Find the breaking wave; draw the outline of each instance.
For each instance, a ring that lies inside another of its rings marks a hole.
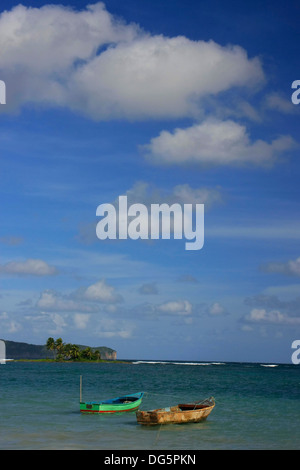
[[[219,362],[193,362],[185,362],[165,361],[145,361],[141,360],[139,361],[133,361],[132,364],[157,364],[176,365],[184,365],[201,366],[220,365],[224,365],[227,363]]]
[[[274,367],[278,367],[278,364],[259,364],[263,367],[272,367],[270,368]]]

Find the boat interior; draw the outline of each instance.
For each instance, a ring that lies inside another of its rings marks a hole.
[[[202,409],[206,408],[210,405],[204,404],[196,404],[190,403],[192,404],[179,404],[178,406],[181,411],[199,410]]]

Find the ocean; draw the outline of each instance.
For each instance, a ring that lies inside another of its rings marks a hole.
[[[69,363],[11,362],[0,366],[0,399],[1,405],[0,450],[116,450],[120,451],[137,450],[257,450],[300,450],[299,424],[300,420],[300,366],[289,364],[216,363],[146,361],[134,361],[126,363]],[[110,398],[140,391],[146,392],[140,409],[146,410],[174,405],[180,402],[198,401],[211,396],[215,398],[216,406],[205,422],[188,424],[147,427],[137,424],[135,412],[118,414],[88,415],[79,413],[80,387],[80,376],[82,376],[82,399],[88,401]]]

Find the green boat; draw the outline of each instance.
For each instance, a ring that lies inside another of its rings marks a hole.
[[[87,413],[114,413],[130,411],[137,410],[141,404],[144,392],[136,393],[119,397],[96,402],[97,401],[84,402],[80,401],[80,412]]]

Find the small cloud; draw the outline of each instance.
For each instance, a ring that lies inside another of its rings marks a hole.
[[[66,312],[81,311],[93,311],[92,307],[91,307],[69,297],[57,292],[50,290],[44,290],[41,294],[39,299],[36,304],[36,308],[48,311],[62,311]]]
[[[86,299],[90,301],[94,301],[106,303],[117,303],[123,300],[121,295],[117,294],[114,287],[107,284],[105,280],[101,280],[91,285],[82,291],[82,295],[84,299]]]
[[[261,270],[265,272],[272,273],[277,273],[292,276],[300,276],[300,257],[296,258],[298,259],[288,261],[286,262],[277,262],[268,263],[264,265],[261,266]]]
[[[135,325],[131,322],[126,321],[122,320],[117,320],[103,316],[103,317],[99,318],[95,327],[94,334],[100,338],[110,338],[119,337],[123,339],[128,339],[132,337],[135,327]]]
[[[218,302],[214,302],[214,303],[210,305],[207,309],[207,313],[212,316],[220,316],[226,314],[226,311],[224,307]]]
[[[28,307],[32,306],[32,303],[33,305],[32,299],[25,299],[27,300],[20,301],[17,305],[21,307]]]
[[[166,302],[162,304],[157,307],[157,311],[166,314],[183,316],[192,314],[192,304],[187,300],[180,300],[178,301],[172,301]]]
[[[115,304],[120,302],[123,300],[121,296],[115,292],[115,288],[109,285],[103,280],[102,280],[86,288],[81,288],[74,292],[68,295],[64,295],[58,292],[51,290],[46,290],[42,292],[39,299],[36,304],[36,308],[48,311],[82,312],[91,313],[99,311],[98,303],[109,304]]]
[[[253,327],[249,325],[245,324],[241,326],[240,329],[242,331],[248,332],[252,332],[253,331]]]
[[[138,292],[143,295],[151,295],[158,294],[158,290],[156,284],[156,283],[152,282],[154,283],[150,283],[144,284],[143,285],[139,287]]]
[[[300,297],[290,300],[280,300],[276,295],[269,295],[261,294],[245,299],[245,304],[252,307],[249,314],[242,318],[242,323],[250,325],[259,324],[287,325],[291,326],[300,325]]]
[[[88,323],[90,319],[90,315],[89,314],[85,314],[77,313],[74,316],[74,323],[76,328],[82,330],[82,329],[86,329]]]
[[[47,276],[56,275],[59,271],[53,266],[51,266],[46,262],[40,259],[28,259],[25,261],[12,261],[0,266],[0,273],[22,276],[32,275],[33,276]]]
[[[50,334],[55,335],[59,335],[63,333],[65,327],[66,328],[68,326],[64,317],[61,315],[55,312],[56,313],[48,313],[47,315],[50,320],[54,325],[54,329],[52,325],[51,326],[49,330],[48,330]]]
[[[269,143],[263,140],[257,140],[252,142],[247,132],[246,127],[231,120],[222,121],[215,119],[208,119],[199,124],[195,124],[190,127],[183,129],[179,128],[175,129],[173,133],[168,131],[162,131],[159,136],[151,139],[150,143],[142,148],[148,160],[155,164],[162,165],[187,165],[185,164],[233,166],[250,165],[267,167],[273,165],[277,160],[281,153],[292,149],[296,144],[292,137],[288,136],[281,136]]]
[[[205,204],[206,207],[210,207],[215,204],[223,203],[223,197],[220,188],[196,187],[197,188],[192,187],[188,184],[183,184],[175,186],[169,190],[163,189],[143,181],[138,181],[131,188],[126,191],[126,195],[128,200],[128,204],[138,203],[136,202],[142,203],[149,207],[151,204],[156,203],[160,204],[163,203],[171,204],[175,203],[184,204]]]
[[[6,312],[2,312],[0,315],[1,331],[6,331],[9,333],[15,333],[21,330],[22,329],[22,325],[17,321],[11,318],[11,316]]]
[[[173,188],[173,197],[175,201],[181,204],[189,203],[190,204],[198,204],[200,203],[205,204],[206,208],[210,207],[215,204],[223,202],[221,194],[219,189],[209,188],[204,187],[198,188],[193,188],[186,184],[181,184],[183,185],[178,185]]]
[[[278,93],[273,92],[275,93],[268,94],[265,100],[265,107],[285,114],[291,114],[297,112],[297,106],[294,106],[289,96],[289,99],[285,98],[287,97],[282,96]]]
[[[16,246],[22,244],[24,240],[23,237],[13,236],[3,236],[5,237],[0,237],[0,242],[7,245]]]
[[[15,333],[21,330],[22,330],[22,328],[21,324],[13,320],[9,323],[9,325],[8,332],[11,333]]]
[[[271,310],[267,311],[267,310],[263,308],[259,309],[260,308],[256,308],[251,310],[250,314],[245,317],[245,322],[256,323],[278,324],[283,325],[300,325],[300,317],[293,317],[281,312],[278,310]]]

